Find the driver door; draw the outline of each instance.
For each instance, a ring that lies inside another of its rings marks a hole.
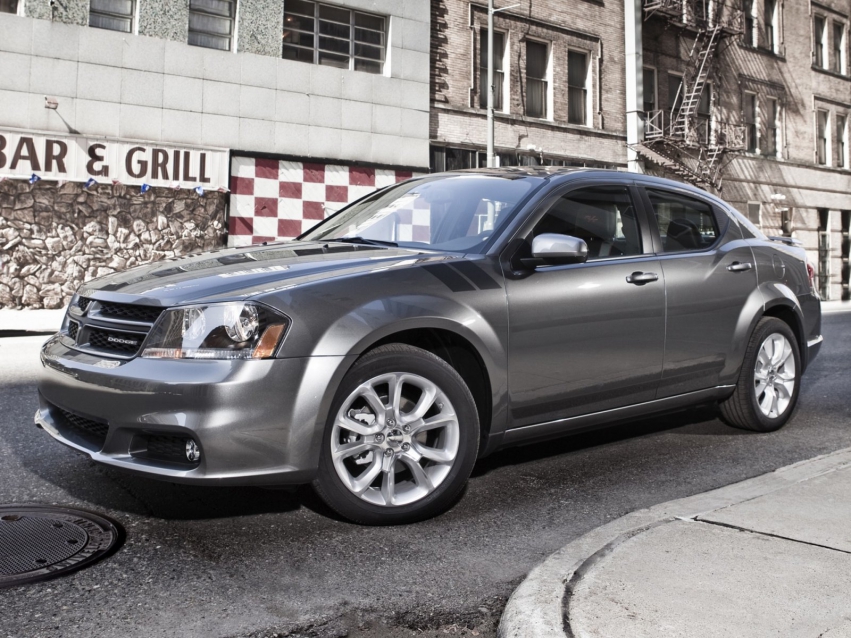
[[[663,273],[659,260],[653,253],[648,227],[637,205],[636,191],[631,185],[598,183],[575,187],[544,203],[541,213],[528,226],[519,252],[528,251],[534,236],[544,233],[558,233],[582,238],[588,245],[590,255],[585,263],[514,269],[519,263],[515,252],[506,272],[509,319],[509,387],[511,410],[511,427],[523,427],[653,400],[661,377],[664,350],[665,300]],[[626,281],[637,272],[657,277],[646,283]]]

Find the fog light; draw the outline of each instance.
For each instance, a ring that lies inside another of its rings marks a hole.
[[[190,438],[186,444],[186,456],[187,460],[191,462],[195,462],[199,461],[201,456],[200,449],[196,442]]]

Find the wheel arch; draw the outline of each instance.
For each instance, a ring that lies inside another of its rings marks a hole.
[[[439,322],[414,322],[414,326],[405,321],[371,335],[360,344],[358,351],[361,357],[381,346],[392,343],[400,343],[420,348],[436,355],[448,363],[464,380],[470,390],[475,402],[480,422],[480,456],[490,453],[496,445],[492,436],[498,428],[494,428],[496,414],[501,412],[500,402],[494,392],[493,360],[483,352],[484,347],[476,338],[462,332],[455,327]]]

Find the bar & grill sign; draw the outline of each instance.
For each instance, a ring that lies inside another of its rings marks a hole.
[[[30,178],[34,175],[42,179],[88,182],[91,178],[98,182],[117,182],[122,184],[188,188],[202,187],[207,190],[227,189],[228,183],[228,151],[220,149],[206,149],[194,147],[179,147],[161,144],[45,133],[33,133],[0,128],[0,178]]]

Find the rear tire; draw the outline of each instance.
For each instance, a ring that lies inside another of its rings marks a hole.
[[[371,525],[405,524],[427,519],[448,510],[460,496],[477,458],[479,437],[479,421],[474,399],[460,375],[446,362],[430,352],[404,344],[389,344],[375,349],[362,357],[345,376],[332,405],[323,439],[318,476],[313,485],[322,500],[340,515],[356,523]]]
[[[734,393],[720,405],[722,419],[729,425],[737,428],[760,432],[774,431],[783,427],[794,411],[799,395],[801,362],[798,343],[792,330],[785,322],[773,317],[764,317],[757,324],[748,343],[739,378]]]

